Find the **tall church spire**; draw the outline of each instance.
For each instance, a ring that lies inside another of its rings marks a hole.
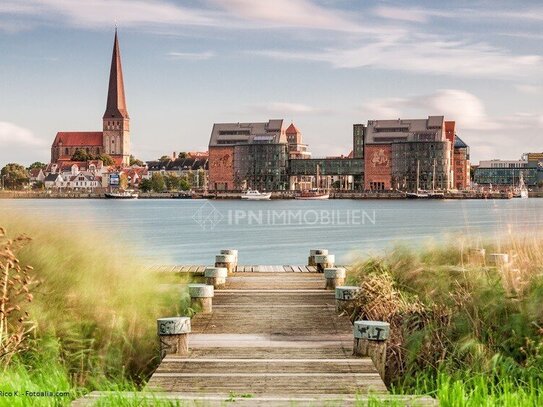
[[[126,106],[122,68],[121,61],[120,51],[117,32],[117,28],[116,27],[110,72],[108,93],[106,109],[104,114],[103,119],[114,118],[123,118],[127,119],[129,118]]]

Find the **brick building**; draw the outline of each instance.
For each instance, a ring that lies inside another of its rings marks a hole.
[[[216,123],[213,127],[209,144],[209,182],[208,186],[210,190],[242,190],[248,188],[263,190],[279,190],[286,189],[288,185],[287,172],[288,151],[289,147],[282,119],[256,123]],[[300,144],[295,138],[293,144]]]
[[[116,29],[115,34],[110,71],[108,93],[106,107],[102,120],[103,124],[103,130],[99,132],[94,131],[88,132],[58,132],[51,147],[51,163],[62,161],[69,161],[77,150],[82,150],[92,155],[106,154],[110,155],[118,166],[128,166],[130,159],[130,119],[127,111],[120,51]]]

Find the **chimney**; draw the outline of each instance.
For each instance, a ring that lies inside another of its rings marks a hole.
[[[174,160],[176,160],[177,156],[177,152],[175,151],[173,151],[172,158]]]

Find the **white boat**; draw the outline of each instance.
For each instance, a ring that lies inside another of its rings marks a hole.
[[[329,199],[329,193],[324,191],[320,191],[316,189],[312,189],[314,190],[302,191],[299,194],[295,195],[295,199],[304,200],[322,200]]]
[[[520,174],[519,187],[519,197],[522,199],[528,199],[529,195],[529,191],[524,182],[523,175],[522,171]]]
[[[113,192],[105,193],[105,198],[108,199],[136,199],[138,198],[138,194],[133,192],[134,191],[120,191],[116,192]]]
[[[257,190],[254,190],[248,189],[245,193],[241,195],[241,199],[250,200],[270,200],[271,198],[271,193],[261,193]]]

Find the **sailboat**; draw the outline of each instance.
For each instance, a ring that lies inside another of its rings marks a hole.
[[[317,165],[316,182],[317,187],[306,191],[302,191],[294,196],[295,199],[302,200],[322,200],[329,199],[329,192],[326,190],[318,188],[319,184],[320,172],[320,165]]]
[[[518,189],[519,193],[518,197],[522,199],[528,199],[529,195],[529,191],[524,182],[523,175],[522,171],[520,174],[519,184],[519,188]]]
[[[417,161],[416,184],[416,188],[415,192],[407,192],[406,194],[406,198],[411,199],[425,199],[429,198],[429,194],[421,192],[419,187],[420,169],[420,163],[418,159]]]

